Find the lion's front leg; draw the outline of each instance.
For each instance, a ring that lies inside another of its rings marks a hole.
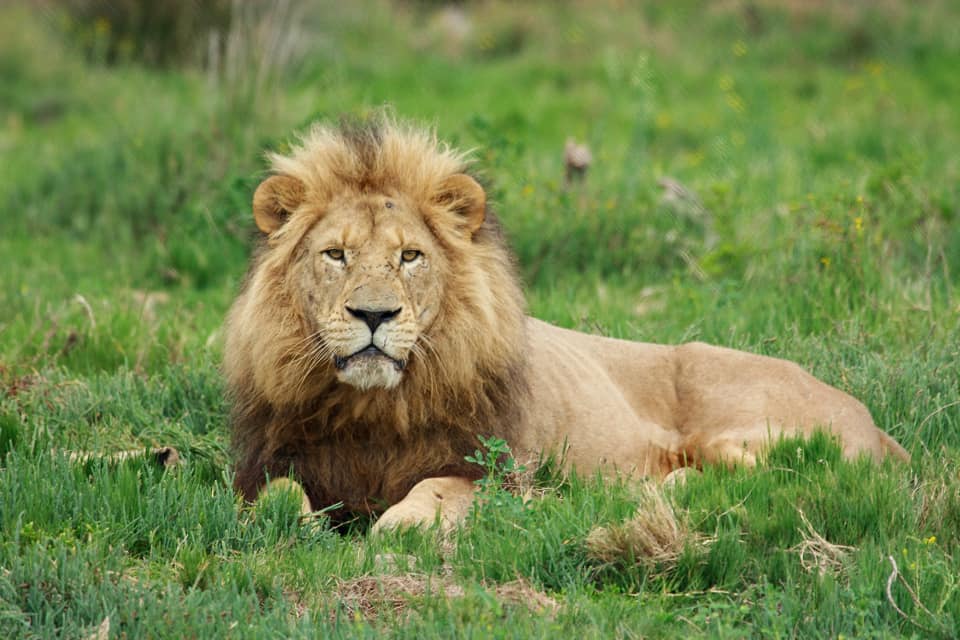
[[[300,501],[300,516],[306,516],[312,513],[312,508],[311,503],[306,493],[301,485],[294,480],[284,477],[270,480],[268,484],[261,489],[257,497],[258,502],[269,496],[284,492],[288,492],[294,495]]]
[[[461,477],[449,476],[424,479],[415,485],[404,499],[387,509],[372,527],[372,533],[403,527],[429,526],[435,522],[438,514],[442,528],[451,529],[461,522],[469,512],[477,487],[471,480]]]

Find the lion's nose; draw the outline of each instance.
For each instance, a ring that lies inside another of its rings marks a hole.
[[[348,306],[346,309],[352,315],[364,321],[370,329],[371,334],[375,332],[377,328],[383,323],[395,318],[400,312],[401,308],[390,310],[381,310],[355,309]]]

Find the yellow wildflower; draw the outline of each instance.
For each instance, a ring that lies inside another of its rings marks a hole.
[[[104,35],[110,32],[110,28],[111,28],[109,20],[103,17],[98,17],[94,23],[94,30],[97,35]]]
[[[738,94],[734,93],[729,93],[727,96],[727,103],[729,107],[738,113],[743,113],[746,108],[745,102],[743,100]]]

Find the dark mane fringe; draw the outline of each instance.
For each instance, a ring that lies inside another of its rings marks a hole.
[[[334,389],[295,411],[279,409],[263,402],[234,401],[231,417],[236,465],[235,488],[248,500],[253,500],[267,478],[284,477],[291,473],[304,487],[315,509],[343,502],[342,512],[375,513],[402,499],[417,482],[428,477],[455,475],[476,480],[483,476],[483,469],[464,459],[480,447],[479,435],[514,441],[515,427],[522,422],[523,402],[528,388],[525,365],[518,365],[484,378],[474,394],[448,399],[441,411],[427,412],[425,406],[411,406],[424,414],[404,433],[376,419],[376,414],[354,421],[344,414],[352,405],[336,401],[342,390]]]

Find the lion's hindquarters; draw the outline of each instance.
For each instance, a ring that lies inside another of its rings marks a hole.
[[[910,453],[893,438],[888,434],[878,429],[882,449],[885,454],[890,455],[905,463],[910,463],[911,459]]]
[[[792,362],[699,343],[678,346],[677,389],[678,412],[682,416],[681,429],[690,448],[697,448],[705,461],[734,460],[739,456],[751,463],[762,450],[781,437],[810,436],[818,429],[838,437],[845,458],[866,454],[879,461],[887,451],[897,453],[903,449],[876,426],[869,412],[863,404],[848,394],[822,382]]]

